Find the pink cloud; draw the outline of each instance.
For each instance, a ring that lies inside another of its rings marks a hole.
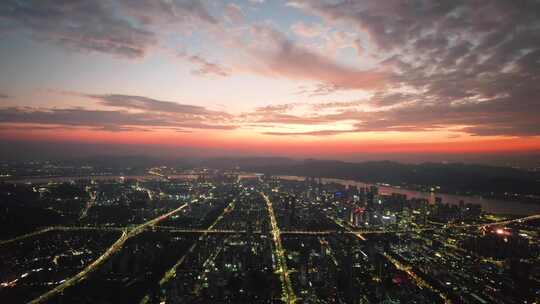
[[[362,70],[340,64],[329,58],[309,50],[296,44],[290,40],[283,34],[268,26],[259,25],[252,28],[252,33],[257,41],[250,47],[248,51],[251,56],[258,65],[258,72],[273,76],[279,76],[292,79],[313,81],[330,85],[344,89],[379,89],[385,86],[387,78],[386,72],[379,70]]]

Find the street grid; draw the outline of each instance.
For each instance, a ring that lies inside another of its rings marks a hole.
[[[120,251],[127,240],[147,230],[162,231],[181,234],[201,234],[200,240],[210,234],[247,234],[247,230],[225,229],[214,229],[217,223],[222,219],[224,215],[235,207],[235,199],[231,202],[207,229],[180,229],[175,227],[156,225],[190,205],[186,203],[171,211],[137,226],[115,227],[67,226],[56,226],[48,227],[4,241],[0,241],[0,246],[20,241],[53,231],[75,231],[79,230],[90,231],[122,231],[122,235],[100,256],[78,273],[64,281],[64,282],[33,300],[29,303],[43,303],[62,293],[66,289],[80,283],[116,253]],[[282,235],[309,236],[321,236],[350,234],[362,241],[366,239],[362,235],[380,234],[416,233],[426,231],[440,231],[448,229],[465,229],[474,228],[483,229],[540,219],[540,214],[519,218],[491,223],[460,225],[448,225],[436,227],[410,229],[402,230],[364,229],[353,229],[345,225],[336,219],[331,218],[341,230],[292,230],[284,231],[280,230],[273,209],[273,204],[265,193],[259,192],[264,201],[270,221],[273,244],[273,258],[275,262],[275,273],[279,275],[282,285],[282,300],[287,303],[296,303],[297,299],[289,277],[285,255],[285,251],[281,242]],[[181,266],[187,255],[193,252],[197,245],[196,241],[170,270],[165,273],[159,283],[160,287],[174,278],[176,269]],[[389,259],[398,269],[402,269],[414,279],[418,285],[432,289],[433,288],[424,282],[408,267],[393,259]],[[441,292],[434,289],[446,302],[449,302]],[[140,303],[148,303],[149,297],[145,296]],[[262,234],[262,231],[252,231],[253,234]]]

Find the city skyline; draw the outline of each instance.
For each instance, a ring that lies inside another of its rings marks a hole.
[[[540,303],[540,0],[43,0],[2,0],[0,4],[0,297],[5,303],[103,303],[178,304],[182,303],[323,304],[473,304]]]
[[[411,161],[478,160],[500,156],[517,158],[540,152],[540,91],[537,85],[540,72],[540,22],[536,16],[540,4],[536,1],[507,2],[503,1],[461,2],[345,1],[123,1],[8,1],[0,3],[0,135],[2,149],[16,156],[41,147],[54,147],[48,155],[65,155],[74,146],[91,154],[104,154],[100,149],[83,148],[96,145],[111,153],[181,156],[278,156],[350,160],[385,159]]]
[[[0,256],[5,270],[0,275],[0,296],[11,303],[103,302],[126,303],[332,303],[368,304],[373,303],[536,303],[540,297],[539,258],[540,209],[538,187],[529,191],[520,187],[511,190],[525,195],[509,195],[491,179],[489,191],[481,196],[455,195],[445,184],[425,190],[411,185],[370,184],[356,180],[305,176],[276,175],[249,172],[244,169],[181,168],[165,166],[131,168],[119,166],[114,169],[98,165],[55,165],[49,162],[31,162],[23,164],[3,164],[1,220]],[[73,172],[87,172],[82,176],[72,176]]]

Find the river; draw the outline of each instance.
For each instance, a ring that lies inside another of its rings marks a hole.
[[[483,210],[489,213],[500,214],[525,215],[540,214],[540,204],[530,203],[525,203],[518,201],[509,201],[494,199],[487,199],[480,196],[465,196],[448,194],[431,192],[425,192],[389,186],[377,185],[379,189],[379,193],[384,194],[398,193],[407,195],[407,199],[414,198],[419,198],[426,199],[431,203],[435,203],[435,197],[441,197],[443,202],[444,203],[455,204],[457,205],[462,200],[466,203],[478,204],[481,205]],[[352,180],[329,178],[321,178],[321,183],[338,183],[346,186],[351,185],[359,187],[364,187],[373,185],[374,184],[365,183]],[[278,175],[277,177],[282,179],[303,181],[305,177],[298,176]]]
[[[443,203],[458,204],[462,200],[466,203],[480,204],[483,210],[490,213],[499,214],[525,215],[540,214],[540,204],[529,203],[525,203],[518,201],[509,201],[493,199],[487,199],[480,196],[464,196],[430,192],[425,192],[389,186],[377,185],[379,189],[379,193],[384,194],[398,193],[407,195],[407,198],[421,198],[426,199],[431,203],[435,203],[435,197],[441,197]],[[97,176],[61,177],[46,177],[26,178],[7,180],[4,182],[27,183],[40,184],[52,182],[67,182],[84,179],[91,179],[99,181],[112,180],[117,180],[121,178],[145,180],[154,179],[159,179],[161,178],[153,175],[128,176],[104,175],[96,175]],[[321,178],[322,183],[338,183],[346,186],[351,185],[362,187],[370,186],[371,184],[350,180],[330,178]],[[276,177],[283,179],[303,181],[305,177],[300,176],[278,175]],[[195,179],[198,175],[187,175],[180,175],[170,176],[170,178]],[[243,174],[242,177],[252,177],[257,176],[254,174]]]

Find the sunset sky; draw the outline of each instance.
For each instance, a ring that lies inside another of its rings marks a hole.
[[[527,0],[407,1],[314,0],[310,1],[253,0],[239,1],[110,0],[96,1],[2,0],[0,5],[0,139],[3,149],[18,143],[28,147],[53,144],[61,151],[63,145],[105,145],[126,152],[155,154],[161,150],[171,154],[200,156],[255,155],[326,158],[360,160],[364,158],[395,159],[414,154],[429,160],[440,154],[455,159],[467,154],[540,153],[540,2]]]

